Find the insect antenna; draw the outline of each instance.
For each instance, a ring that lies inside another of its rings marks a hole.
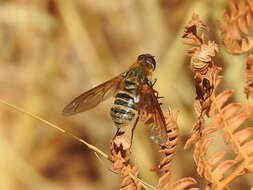
[[[113,138],[113,140],[118,136],[124,133],[123,131],[120,131],[120,128],[117,128],[117,130]]]

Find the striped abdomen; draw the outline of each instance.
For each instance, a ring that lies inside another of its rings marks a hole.
[[[136,112],[137,89],[137,87],[136,83],[125,81],[125,85],[124,89],[123,89],[118,92],[117,93],[115,99],[114,104],[111,109],[111,115],[112,119],[117,127],[119,128],[127,125],[132,121],[135,116]]]

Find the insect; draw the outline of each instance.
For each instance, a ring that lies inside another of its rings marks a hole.
[[[146,115],[149,116],[145,123],[146,124],[152,124],[151,128],[153,132],[152,136],[157,137],[159,144],[166,141],[166,122],[158,100],[158,93],[153,89],[153,85],[151,81],[153,71],[156,69],[156,62],[153,56],[149,54],[140,54],[138,57],[136,62],[130,66],[128,70],[115,77],[80,95],[67,105],[63,110],[63,115],[71,115],[86,111],[97,106],[101,102],[113,96],[114,96],[114,103],[110,110],[110,114],[115,126],[119,129],[129,125],[135,118],[135,121],[132,133],[139,119]]]

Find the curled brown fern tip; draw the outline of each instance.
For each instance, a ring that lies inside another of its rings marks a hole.
[[[227,9],[223,17],[223,23],[220,23],[220,28],[222,36],[222,40],[224,45],[228,52],[232,53],[233,54],[241,54],[247,52],[252,49],[253,45],[253,39],[252,35],[253,29],[253,4],[252,0],[229,0]]]
[[[211,41],[205,41],[205,34],[208,30],[207,26],[199,19],[198,15],[193,14],[192,19],[189,24],[185,26],[185,30],[183,36],[189,40],[184,43],[191,46],[188,50],[188,54],[191,58],[191,67],[193,71],[195,84],[196,94],[195,109],[199,114],[199,118],[193,127],[193,133],[190,139],[186,142],[185,148],[188,148],[200,138],[203,124],[205,116],[208,116],[209,111],[211,104],[211,97],[220,79],[218,74],[221,70],[215,63],[213,59],[215,55],[218,51],[218,48],[215,42]]]
[[[245,89],[245,93],[248,99],[252,99],[253,95],[252,89],[253,79],[253,65],[252,61],[253,61],[252,57],[253,37],[252,38],[253,30],[253,0],[228,0],[228,6],[223,18],[223,23],[220,22],[220,27],[222,39],[224,45],[226,50],[230,53],[235,54],[240,54],[247,53],[249,56],[246,62],[246,73],[247,75]]]

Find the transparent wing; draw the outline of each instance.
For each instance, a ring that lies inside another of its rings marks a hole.
[[[152,87],[152,86],[147,83],[144,83],[139,86],[140,101],[137,103],[137,107],[140,113],[140,117],[145,116],[151,116],[146,120],[145,124],[150,126],[151,128],[151,137],[156,143],[161,145],[165,143],[166,143],[167,139],[166,126],[166,121],[160,106],[160,104],[157,99],[157,93]]]
[[[120,88],[123,77],[124,76],[120,75],[110,80],[105,82],[94,88],[84,93],[77,97],[64,108],[62,114],[67,116],[70,115],[76,114],[90,109],[95,107],[96,106],[101,102],[107,99],[112,96],[115,92],[116,90]]]

